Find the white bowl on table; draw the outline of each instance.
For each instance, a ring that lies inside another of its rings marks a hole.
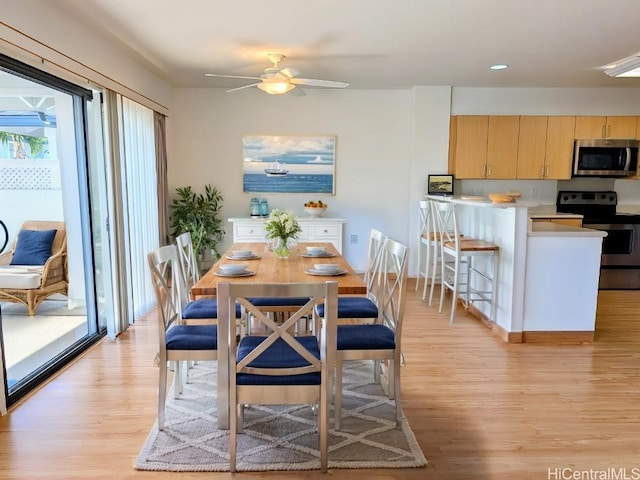
[[[243,273],[245,272],[248,265],[246,264],[223,264],[219,266],[219,270],[224,274],[238,274]]]
[[[334,273],[338,271],[338,265],[336,264],[314,264],[314,269],[316,272],[325,273]]]
[[[238,258],[251,257],[253,254],[251,250],[233,250],[231,256]]]
[[[307,255],[318,256],[325,255],[328,253],[325,247],[315,246],[308,246],[307,248],[306,246],[306,251]]]

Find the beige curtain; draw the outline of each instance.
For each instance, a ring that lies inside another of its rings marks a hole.
[[[169,198],[167,174],[166,126],[166,116],[154,111],[154,125],[155,141],[156,161],[157,183],[158,216],[159,238],[160,245],[167,245],[171,243],[169,227]]]

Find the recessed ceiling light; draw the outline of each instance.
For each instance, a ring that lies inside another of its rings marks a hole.
[[[506,64],[495,64],[491,66],[490,69],[495,70],[502,70],[508,68],[508,65]]]

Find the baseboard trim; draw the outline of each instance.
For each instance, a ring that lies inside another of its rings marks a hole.
[[[559,344],[577,344],[592,343],[596,333],[592,331],[526,331],[521,333],[523,334],[523,343],[550,344],[558,345]]]
[[[504,328],[489,320],[481,311],[471,304],[468,311],[471,315],[477,318],[498,337],[507,343],[552,344],[556,345],[565,344],[579,344],[590,343],[594,341],[595,335],[595,331],[534,331],[508,332]]]

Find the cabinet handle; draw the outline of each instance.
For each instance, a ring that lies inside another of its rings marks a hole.
[[[540,177],[543,178],[544,178],[545,168],[544,164],[543,166],[542,164],[540,167]]]
[[[610,137],[611,135],[611,127],[610,123],[607,127],[607,137]]]
[[[545,171],[545,177],[548,177],[550,173],[550,167],[551,166],[547,165]]]
[[[253,233],[253,232],[252,228],[249,232],[249,233]]]
[[[328,233],[328,230],[326,229],[323,230],[324,233]]]
[[[487,165],[487,176],[491,176],[491,165]]]
[[[486,164],[484,164],[483,163],[481,176],[484,177],[486,176]]]
[[[602,138],[606,138],[606,127],[604,124],[601,129],[601,134]]]

